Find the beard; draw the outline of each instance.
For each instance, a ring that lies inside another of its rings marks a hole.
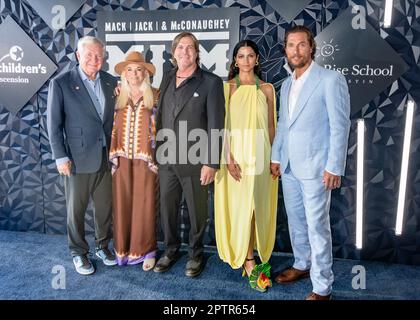
[[[303,67],[309,63],[311,59],[310,58],[306,58],[302,56],[295,56],[291,59],[287,59],[289,65],[294,69],[298,68],[302,68]],[[295,63],[292,62],[292,59],[295,58],[295,57],[300,58],[299,62]]]

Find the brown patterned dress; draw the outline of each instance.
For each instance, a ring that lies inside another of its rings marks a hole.
[[[151,110],[144,107],[142,97],[136,105],[130,100],[127,107],[115,110],[110,153],[110,160],[112,164],[114,245],[119,265],[142,263],[144,259],[154,257],[157,249],[156,236],[156,213],[158,196],[157,166],[154,160],[155,136],[156,132],[155,123],[156,103],[158,95],[158,91],[154,89],[155,107]]]

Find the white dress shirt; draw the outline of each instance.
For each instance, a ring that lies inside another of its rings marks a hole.
[[[308,77],[309,73],[314,63],[313,60],[310,65],[301,76],[297,79],[296,78],[296,71],[293,71],[292,76],[291,74],[292,80],[291,85],[289,93],[288,103],[288,107],[289,119],[291,119],[293,111],[296,105],[299,96],[305,82]],[[278,161],[273,160],[270,162],[275,163],[281,163]]]
[[[298,99],[305,82],[313,66],[314,62],[312,61],[310,65],[298,79],[296,79],[296,71],[293,72],[292,77],[291,87],[290,87],[288,103],[289,119],[291,119],[294,110]]]

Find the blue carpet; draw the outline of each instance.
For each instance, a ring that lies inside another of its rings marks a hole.
[[[274,284],[266,293],[260,293],[251,289],[241,274],[240,270],[233,270],[220,260],[214,248],[207,248],[205,253],[206,265],[204,272],[198,278],[190,279],[183,275],[187,257],[186,251],[182,250],[180,259],[171,270],[163,274],[142,271],[141,266],[108,267],[97,261],[95,274],[91,276],[81,276],[75,272],[68,249],[66,236],[23,232],[0,231],[0,299],[57,299],[94,300],[101,299],[118,300],[122,299],[161,300],[301,300],[312,290],[309,278],[294,284],[284,285]],[[420,267],[374,262],[335,259],[333,268],[335,276],[333,291],[333,300],[385,299],[397,300],[406,299],[420,299]],[[352,271],[354,265],[362,265],[366,271],[366,289],[352,289],[352,280],[355,275]],[[271,258],[270,263],[273,267],[274,275],[293,263],[292,255],[278,254]],[[65,269],[65,289],[53,289],[52,282],[56,275],[52,271],[57,264]],[[89,243],[93,249],[93,239],[89,237]]]

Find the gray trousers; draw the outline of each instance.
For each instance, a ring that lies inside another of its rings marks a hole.
[[[80,174],[73,174],[69,177],[64,177],[64,185],[67,209],[67,231],[69,248],[72,256],[81,255],[86,255],[89,251],[89,246],[85,238],[85,220],[86,210],[91,197],[94,205],[94,218],[95,240],[96,248],[106,248],[112,236],[111,224],[112,222],[112,180],[107,157],[104,151],[101,168],[96,173]]]

